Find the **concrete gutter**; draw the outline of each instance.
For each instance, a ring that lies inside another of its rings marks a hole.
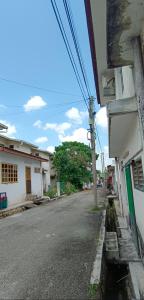
[[[142,262],[137,252],[132,238],[130,229],[126,226],[128,226],[125,218],[121,216],[118,215],[118,209],[116,204],[115,207],[118,220],[119,225],[118,230],[120,230],[120,238],[118,238],[119,245],[120,261],[128,264],[132,289],[134,299],[139,300],[144,300],[144,267]]]
[[[98,245],[97,246],[97,251],[95,259],[93,266],[93,269],[91,275],[90,284],[93,285],[99,285],[101,281],[101,271],[102,267],[103,249],[105,237],[105,226],[106,214],[106,210],[104,210],[102,214],[102,220],[100,229]]]

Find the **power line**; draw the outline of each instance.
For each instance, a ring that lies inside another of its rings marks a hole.
[[[101,152],[103,152],[102,149],[102,148],[99,135],[97,128],[96,129],[96,134],[99,144]]]
[[[87,98],[83,87],[79,73],[76,65],[72,51],[70,47],[70,46],[65,30],[64,25],[63,25],[61,17],[56,3],[55,0],[51,0],[52,7],[58,24],[63,40],[66,47],[67,52],[71,63],[79,86],[85,103],[88,110],[88,105],[86,99]]]
[[[6,81],[4,82],[15,84],[20,86],[27,87],[39,90],[45,91],[51,93],[66,95],[74,96],[78,96],[79,95],[69,93],[65,92],[67,93],[63,92],[54,90],[48,89],[47,88],[34,85],[33,85],[26,83],[21,82],[7,78],[1,77],[0,75],[0,80],[2,81]]]
[[[74,23],[72,12],[71,7],[70,9],[70,5],[68,1],[69,0],[63,0],[63,2],[67,18],[69,25],[73,40],[75,48],[78,58],[79,62],[83,77],[85,84],[89,97],[90,97],[90,91],[85,68],[84,63],[81,52],[80,46],[79,44],[77,35],[76,30]]]
[[[62,106],[74,104],[81,103],[83,102],[83,100],[79,100],[77,101],[68,102],[58,103],[53,104],[55,105],[51,105],[49,106],[48,104],[48,108],[45,108],[47,107],[43,108],[43,110],[49,109],[49,108],[54,107],[55,109],[55,106]],[[4,108],[21,108],[23,105],[24,104],[20,105],[13,105],[5,104],[6,107]]]

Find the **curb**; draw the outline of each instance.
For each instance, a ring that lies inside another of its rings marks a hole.
[[[46,204],[54,201],[59,200],[63,198],[63,196],[59,196],[61,197],[51,198],[53,199],[47,198],[48,199],[38,200],[36,202],[36,200],[23,203],[22,204],[17,206],[18,207],[9,208],[2,210],[0,210],[0,219],[3,219],[4,218],[12,215],[15,214],[22,212],[28,209],[34,208],[40,205]]]

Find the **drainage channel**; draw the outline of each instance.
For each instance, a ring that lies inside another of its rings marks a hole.
[[[104,295],[103,300],[127,300],[129,299],[127,291],[127,284],[128,270],[127,265],[116,264],[106,263],[106,274],[105,291]]]
[[[125,263],[120,263],[119,256],[119,251],[117,235],[116,224],[116,217],[115,212],[113,209],[113,205],[110,203],[107,209],[106,218],[106,228],[105,249],[105,282],[104,287],[103,300],[129,300],[129,291],[128,287],[129,273],[128,265]]]

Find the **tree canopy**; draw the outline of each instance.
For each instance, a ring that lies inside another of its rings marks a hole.
[[[90,147],[82,143],[76,142],[64,142],[59,146],[55,148],[53,163],[57,171],[58,176],[60,181],[72,183],[75,187],[80,188],[82,187],[83,182],[88,182],[92,180],[91,164],[92,162],[91,151]]]

